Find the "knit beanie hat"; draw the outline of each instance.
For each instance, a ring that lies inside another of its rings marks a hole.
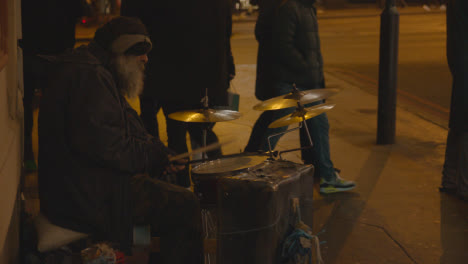
[[[137,56],[146,54],[152,49],[152,44],[149,38],[148,33],[143,23],[137,18],[121,16],[113,19],[101,27],[97,29],[94,37],[94,41],[106,50],[113,53],[129,55],[135,55]]]

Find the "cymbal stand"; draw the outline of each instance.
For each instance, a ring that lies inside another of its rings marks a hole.
[[[206,88],[205,91],[205,96],[203,97],[201,101],[203,104],[203,109],[206,110],[208,109],[209,105],[208,92],[208,88]],[[202,141],[203,147],[205,147],[207,146],[207,130],[209,126],[209,123],[205,123],[203,127],[203,143]],[[202,159],[204,162],[207,158],[207,154],[205,150],[203,153],[202,151]]]
[[[268,136],[268,142],[270,155],[270,159],[273,159],[272,153],[271,138],[285,134],[298,129],[302,128],[303,125],[306,130],[306,133],[308,137],[310,145],[310,146],[303,147],[285,151],[280,152],[280,159],[282,159],[281,157],[281,153],[284,153],[299,150],[311,148],[313,147],[313,142],[309,132],[305,117],[302,114],[302,121],[300,122],[298,127],[291,129],[289,129],[283,132],[278,133]],[[296,109],[296,112],[300,112],[304,111],[304,106],[302,106],[300,102],[297,102],[298,105]],[[293,85],[293,90],[298,91],[294,84]]]
[[[307,132],[307,134],[310,144],[310,146],[313,146],[313,144],[306,121],[304,115],[302,115],[302,119],[303,119],[302,123],[304,126]],[[303,112],[304,110],[304,106],[299,102],[301,101],[297,101],[297,105],[296,112]],[[292,86],[292,93],[301,93],[301,91],[297,88],[295,83],[293,83]]]
[[[297,94],[302,95],[305,94],[297,88],[294,82],[292,85],[292,87],[291,91],[292,95],[299,95]],[[284,97],[287,98],[289,97]]]
[[[307,134],[311,148],[313,145],[312,138],[311,138],[309,130],[304,115],[302,117],[303,121],[302,119],[302,124],[303,124],[307,133]],[[297,109],[298,111],[302,111],[304,110],[304,106],[299,103],[301,102],[298,102],[298,105]]]
[[[280,136],[287,133],[300,129],[302,127],[302,123],[299,123],[299,126],[295,128],[289,129],[285,131],[278,133],[273,134],[269,136],[268,137],[267,139],[269,148],[270,158],[271,160],[275,159],[273,157],[273,152],[271,144],[271,140],[273,137]]]

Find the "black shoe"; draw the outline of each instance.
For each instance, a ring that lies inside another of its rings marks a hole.
[[[457,189],[455,188],[450,188],[441,186],[440,188],[439,186],[439,192],[444,193],[446,193],[452,195],[456,195],[457,193]]]

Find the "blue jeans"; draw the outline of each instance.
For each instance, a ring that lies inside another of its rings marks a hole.
[[[336,178],[333,164],[330,158],[329,135],[329,125],[327,115],[324,113],[305,121],[314,146],[310,149],[302,150],[301,155],[305,164],[313,164],[315,168],[315,176],[322,178],[327,181],[331,181]],[[266,111],[258,118],[254,126],[248,143],[245,149],[246,152],[265,151],[269,151],[268,138],[269,136],[286,131],[289,128],[286,126],[278,128],[268,128],[270,123],[294,112],[295,108],[291,107],[285,109]],[[291,92],[292,88],[292,84],[282,83],[278,83],[275,88],[275,96],[279,96]],[[301,147],[311,146],[310,144],[306,129],[303,126],[300,130],[300,143]],[[271,148],[274,149],[277,143],[282,135],[278,135],[270,139]],[[322,103],[323,101],[304,105],[308,107]],[[300,90],[309,90],[302,87],[296,87]]]

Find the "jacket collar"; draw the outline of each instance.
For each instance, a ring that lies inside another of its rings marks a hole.
[[[51,62],[67,62],[89,64],[100,64],[107,65],[109,61],[110,57],[110,53],[101,48],[100,46],[93,42],[92,41],[89,45],[85,45],[78,47],[74,49],[70,49],[58,55],[40,55],[38,56]]]
[[[111,56],[111,54],[110,52],[105,50],[99,45],[96,42],[92,41],[88,44],[87,48],[90,53],[102,64],[106,66],[109,64]]]

